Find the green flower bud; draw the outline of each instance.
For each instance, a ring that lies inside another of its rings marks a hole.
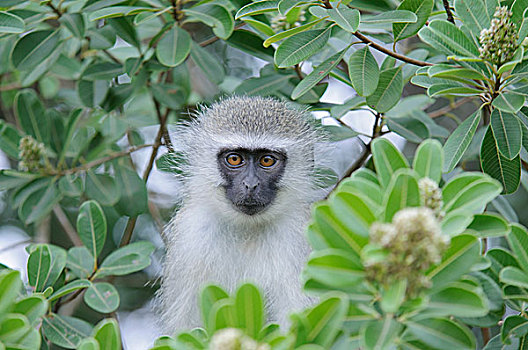
[[[44,154],[45,148],[44,144],[37,141],[31,136],[25,136],[20,139],[19,146],[19,156],[20,160],[19,165],[19,170],[26,171],[37,171],[42,169],[43,165],[41,161]]]
[[[518,47],[517,43],[518,35],[516,25],[511,21],[512,13],[506,6],[501,7],[497,7],[494,17],[491,22],[490,28],[481,31],[479,40],[481,44],[479,50],[481,58],[499,66],[513,58],[514,54]]]

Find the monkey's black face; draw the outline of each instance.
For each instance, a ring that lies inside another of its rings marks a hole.
[[[236,209],[248,215],[254,215],[266,209],[273,201],[276,195],[278,189],[277,184],[284,172],[287,158],[285,153],[263,149],[252,150],[248,149],[239,148],[222,150],[217,156],[218,166],[224,180],[224,187],[226,191],[226,195]]]

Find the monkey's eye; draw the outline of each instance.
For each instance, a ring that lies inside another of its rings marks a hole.
[[[277,161],[275,157],[268,155],[264,155],[266,156],[261,157],[259,162],[262,167],[272,167],[276,162]]]
[[[228,155],[227,154],[226,160],[227,164],[232,167],[237,167],[241,165],[242,165],[243,161],[242,156],[236,153],[232,153]]]

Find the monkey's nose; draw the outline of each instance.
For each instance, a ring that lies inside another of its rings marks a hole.
[[[243,184],[246,188],[250,192],[255,190],[260,184],[261,183],[257,180],[259,179],[245,179],[244,181],[243,179]]]

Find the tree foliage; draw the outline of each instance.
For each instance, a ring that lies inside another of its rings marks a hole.
[[[224,94],[268,95],[308,106],[313,111],[323,111],[336,125],[324,126],[333,141],[365,136],[367,153],[325,200],[315,205],[307,236],[313,250],[303,274],[306,292],[320,297],[315,306],[291,316],[290,330],[267,323],[258,286],[242,285],[233,296],[216,286],[206,287],[201,298],[203,328],[155,340],[154,349],[204,349],[226,341],[245,343],[247,347],[281,349],[427,349],[522,348],[528,336],[526,305],[528,301],[528,234],[522,204],[526,199],[525,167],[528,161],[528,55],[528,3],[524,0],[403,0],[281,1],[103,0],[0,1],[0,149],[9,159],[11,169],[0,170],[0,189],[6,193],[2,224],[15,222],[39,242],[28,245],[27,286],[18,272],[0,265],[0,349],[45,349],[49,346],[85,349],[120,349],[120,327],[112,316],[116,310],[132,307],[139,285],[153,277],[144,271],[159,252],[146,238],[158,234],[170,213],[154,203],[146,185],[153,168],[176,174],[180,160],[168,134],[169,124],[189,118],[188,113]],[[331,78],[353,91],[343,104],[320,102]],[[369,135],[349,127],[345,115],[354,110],[372,114],[373,128]],[[409,158],[381,136],[393,132],[408,141],[405,154],[415,154]],[[65,315],[64,306],[82,298],[88,310]],[[141,150],[148,153],[146,164],[139,164],[133,154]],[[257,62],[261,67],[256,75],[251,72]],[[515,312],[504,316],[506,306]]]

